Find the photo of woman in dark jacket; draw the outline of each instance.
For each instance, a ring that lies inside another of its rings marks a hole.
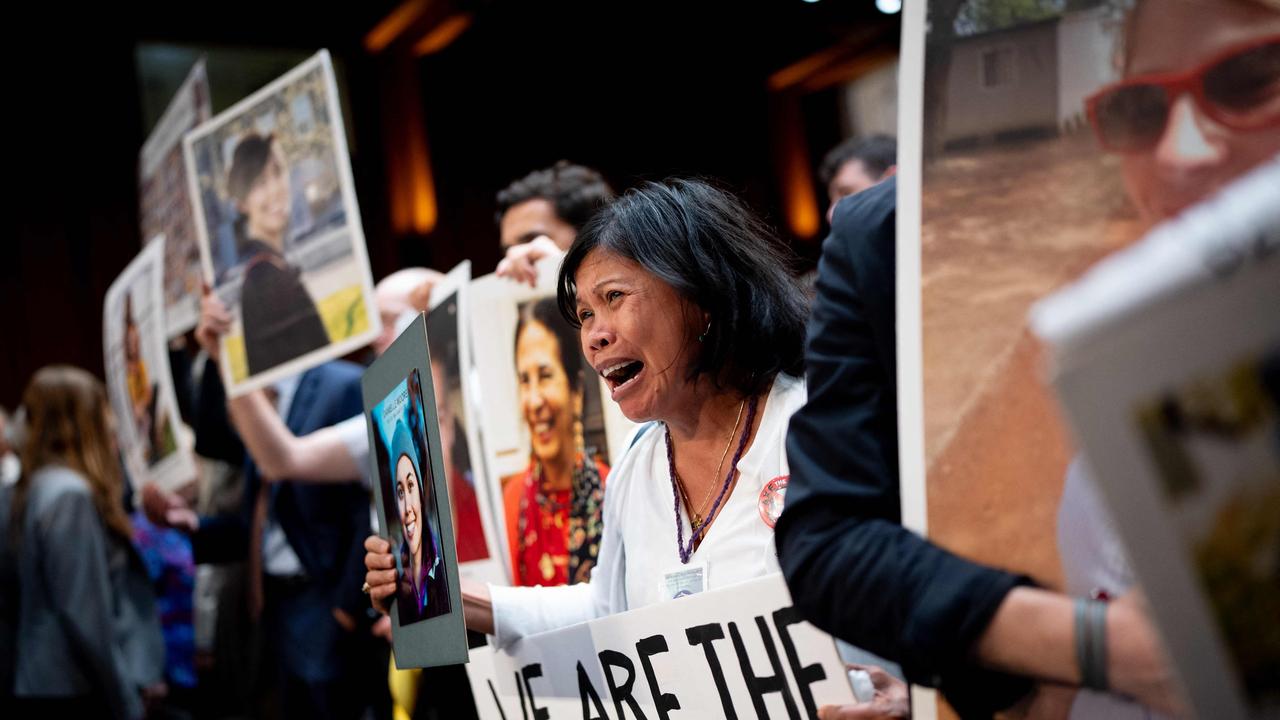
[[[255,375],[329,344],[330,339],[313,298],[301,280],[300,270],[286,259],[285,252],[292,206],[288,163],[275,136],[250,133],[243,136],[234,149],[227,177],[227,190],[239,214],[234,226],[238,255],[243,265],[240,305],[248,373]]]

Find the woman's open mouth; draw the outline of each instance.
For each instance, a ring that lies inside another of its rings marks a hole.
[[[554,433],[555,425],[554,418],[549,419],[538,419],[529,426],[536,441],[544,444],[549,443],[554,437]]]
[[[416,535],[416,519],[406,524],[404,528],[404,533],[406,537],[406,540],[411,541]]]
[[[613,364],[600,370],[600,374],[606,381],[611,391],[612,398],[616,401],[619,395],[624,392],[636,383],[642,374],[645,366],[643,362],[636,360],[625,360]]]

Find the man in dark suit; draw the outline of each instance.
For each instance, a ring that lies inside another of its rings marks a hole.
[[[267,640],[267,660],[276,664],[275,678],[283,717],[356,717],[367,699],[358,697],[359,682],[350,681],[359,657],[365,654],[367,632],[351,632],[367,615],[368,603],[360,588],[363,577],[363,539],[370,534],[369,494],[358,477],[342,483],[266,482],[251,459],[246,463],[243,511],[234,515],[194,517],[177,498],[146,488],[148,513],[191,531],[196,563],[249,562],[250,614],[259,618]],[[306,371],[297,380],[278,383],[280,412],[291,432],[302,435],[362,413],[361,366],[336,360]]]
[[[784,511],[776,527],[779,558],[798,608],[816,625],[866,650],[901,663],[909,681],[939,687],[963,715],[987,715],[1014,702],[1030,690],[1030,682],[986,670],[973,663],[974,646],[1008,592],[1030,580],[962,560],[900,526],[896,402],[895,263],[896,180],[892,178],[840,202],[834,213],[832,232],[824,244],[810,325],[806,360],[809,401],[791,420],[787,448],[791,472]]]

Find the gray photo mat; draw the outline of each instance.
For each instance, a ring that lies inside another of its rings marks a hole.
[[[385,535],[389,524],[383,494],[383,482],[377,460],[376,443],[380,442],[370,414],[414,369],[418,369],[421,381],[422,401],[431,469],[432,490],[435,494],[451,611],[438,617],[424,619],[402,627],[394,596],[390,615],[396,666],[401,669],[430,667],[467,663],[468,645],[462,605],[455,538],[447,478],[444,473],[443,456],[438,434],[432,431],[438,425],[426,332],[425,315],[420,314],[400,335],[384,354],[365,371],[362,378],[364,412],[369,440],[370,477],[381,534]]]

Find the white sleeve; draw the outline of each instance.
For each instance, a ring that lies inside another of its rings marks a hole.
[[[370,474],[369,457],[368,430],[364,415],[360,414],[347,419],[334,425],[334,429],[359,471],[363,482],[366,489],[372,490]]]
[[[1086,597],[1096,589],[1102,589],[1114,596],[1126,592],[1135,581],[1131,568],[1108,509],[1099,494],[1090,468],[1082,456],[1076,456],[1068,467],[1059,506],[1057,536],[1059,552],[1067,593],[1079,597]]]
[[[610,474],[606,487],[603,512],[603,526],[600,550],[589,582],[557,587],[522,587],[490,586],[497,648],[504,648],[523,637],[582,623],[626,610],[625,589],[625,556],[620,527],[620,514],[617,508],[625,491],[624,471],[620,467]]]
[[[491,585],[490,590],[493,610],[496,647],[503,648],[524,637],[588,621],[596,618],[592,613],[594,575],[593,582],[551,587],[515,587]]]

